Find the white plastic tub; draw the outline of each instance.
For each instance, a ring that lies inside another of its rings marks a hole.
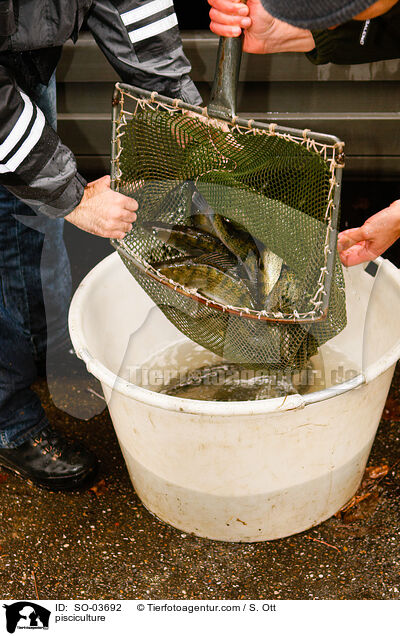
[[[373,277],[361,266],[345,271],[348,309],[348,326],[328,344],[352,362],[357,374],[350,380],[313,393],[252,402],[209,402],[176,398],[151,391],[129,381],[129,368],[140,367],[153,354],[186,339],[159,311],[125,268],[116,253],[98,264],[83,281],[73,298],[70,313],[70,332],[75,349],[93,375],[101,381],[117,436],[135,489],[146,507],[159,518],[186,532],[218,540],[247,542],[274,539],[302,531],[327,519],[351,498],[360,483],[388,392],[396,362],[400,356],[400,272],[389,261],[378,259],[378,272]]]

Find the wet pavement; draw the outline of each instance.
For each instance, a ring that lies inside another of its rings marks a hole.
[[[75,420],[53,406],[46,396],[46,389],[43,383],[38,387],[52,422],[75,438],[85,441],[97,452],[101,465],[96,487],[75,493],[52,493],[40,490],[16,477],[0,471],[0,597],[6,599],[38,598],[45,599],[391,599],[400,599],[400,523],[399,516],[400,470],[400,413],[400,368],[391,387],[388,418],[381,423],[369,462],[370,466],[388,465],[390,469],[385,477],[385,469],[372,472],[362,492],[369,495],[339,518],[334,517],[317,527],[287,539],[253,544],[231,544],[206,540],[187,535],[157,520],[142,506],[131,485],[107,411],[87,422]]]

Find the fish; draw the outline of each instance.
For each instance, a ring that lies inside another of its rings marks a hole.
[[[292,298],[296,290],[292,278],[288,275],[282,259],[261,242],[257,241],[243,228],[236,223],[216,213],[192,181],[187,180],[170,191],[180,199],[183,192],[190,205],[189,225],[168,223],[156,220],[142,222],[141,227],[166,244],[186,254],[184,256],[167,260],[160,260],[152,264],[155,269],[168,268],[176,267],[175,275],[181,279],[177,281],[187,287],[187,275],[183,273],[186,266],[191,270],[192,285],[200,290],[201,283],[209,292],[203,290],[202,294],[219,303],[225,295],[219,296],[223,287],[223,280],[215,274],[215,270],[231,275],[224,282],[230,281],[236,288],[235,295],[236,301],[223,303],[259,310],[285,311],[279,307],[290,306],[292,311],[294,304]],[[246,304],[237,303],[237,298],[246,298]],[[282,280],[273,295],[272,293],[282,277]],[[243,294],[246,286],[248,293]],[[171,275],[170,280],[177,280]]]
[[[176,264],[182,263],[187,261],[187,255],[182,255],[180,256],[176,256],[172,258],[165,258],[161,260],[156,261],[152,261],[151,264],[152,268],[158,270],[162,267],[166,265],[170,266]]]
[[[161,389],[160,393],[190,399],[221,401],[243,401],[275,398],[298,393],[290,378],[276,373],[272,375],[265,371],[247,369],[236,363],[221,363],[210,366],[204,366],[188,373],[186,377],[178,381],[174,380],[168,385]]]
[[[230,254],[221,254],[219,251],[214,253],[207,253],[194,257],[190,259],[193,263],[209,265],[218,269],[223,272],[230,270],[235,274],[236,273],[235,268],[237,266],[237,262],[234,256]],[[183,263],[188,261],[188,256],[185,255],[175,257],[152,262],[151,264],[153,268],[158,270],[162,267],[169,266],[179,263]]]
[[[238,259],[238,263],[242,268],[245,276],[252,285],[257,286],[257,274],[259,267],[259,254],[257,246],[254,240],[249,233],[238,226],[238,225],[215,212],[201,193],[195,188],[192,197],[192,206],[190,219],[191,225],[214,236],[219,239],[224,246]]]
[[[173,281],[180,284],[189,289],[194,289],[199,293],[212,301],[229,306],[246,307],[250,309],[254,309],[254,301],[247,287],[239,277],[228,271],[224,272],[212,265],[201,262],[196,262],[192,259],[188,259],[182,262],[169,264],[167,263],[158,267],[159,272]]]
[[[267,300],[281,275],[283,264],[283,260],[263,244],[256,240],[245,230],[232,221],[225,218],[215,212],[200,192],[195,188],[192,197],[192,207],[190,221],[193,226],[200,230],[216,236],[237,258],[239,267],[238,272],[246,281],[250,292],[254,298],[257,310],[263,310],[267,308]]]
[[[209,265],[218,269],[224,272],[230,270],[238,276],[237,268],[238,264],[237,260],[233,254],[228,253],[214,252],[216,253],[203,254],[193,259],[194,263]]]
[[[175,225],[159,221],[148,221],[142,222],[141,226],[144,230],[153,235],[159,240],[181,251],[187,252],[190,256],[199,256],[205,253],[211,253],[220,252],[224,254],[228,254],[228,251],[215,236],[201,230],[183,225]]]
[[[219,239],[230,251],[236,255],[239,260],[245,261],[248,255],[249,251],[257,252],[257,248],[250,234],[233,222],[228,220],[220,214],[216,213],[201,193],[195,188],[192,197],[191,216],[190,218],[192,225],[206,231]]]
[[[281,273],[278,280],[266,299],[265,306],[265,310],[272,312],[293,313],[294,310],[300,308],[303,295],[303,290],[301,285],[296,281],[296,277],[293,271],[285,265],[281,268]]]
[[[277,255],[265,246],[259,246],[260,251],[260,255],[258,279],[258,297],[259,309],[262,310],[266,309],[268,303],[268,299],[271,293],[281,276],[283,266],[283,260]]]

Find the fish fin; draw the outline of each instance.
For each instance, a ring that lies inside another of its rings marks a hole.
[[[238,265],[238,261],[234,256],[229,253],[214,252],[216,253],[204,254],[195,258],[194,260],[196,263],[208,265],[212,266],[223,271],[234,268]]]

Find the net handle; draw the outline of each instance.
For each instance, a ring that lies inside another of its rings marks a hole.
[[[219,118],[223,117],[231,120],[236,117],[237,91],[242,52],[243,35],[234,38],[220,37],[215,72],[210,101],[207,110],[209,116]]]

